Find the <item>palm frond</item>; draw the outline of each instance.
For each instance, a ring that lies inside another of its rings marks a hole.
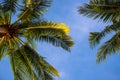
[[[16,10],[18,0],[1,0],[2,9],[6,12],[6,11],[10,11],[15,12]]]
[[[95,47],[96,45],[100,43],[101,39],[103,38],[108,34],[114,32],[118,32],[120,29],[120,22],[116,22],[118,23],[113,23],[112,25],[104,27],[106,28],[100,32],[92,32],[90,33],[89,42],[91,46],[91,47]]]
[[[109,40],[105,42],[103,46],[99,49],[97,56],[97,62],[99,62],[106,59],[107,56],[113,54],[114,53],[118,53],[116,52],[120,51],[120,44],[119,46],[120,42],[120,32],[117,33]]]
[[[100,32],[90,32],[89,41],[90,45],[92,48],[98,44],[100,43],[101,38],[105,36],[105,35],[100,34]]]
[[[55,75],[56,76],[58,77],[59,75],[58,71],[52,66],[41,56],[35,51],[33,47],[32,47],[34,42],[40,41],[44,41],[53,44],[54,46],[61,47],[66,50],[69,51],[70,51],[70,47],[74,44],[71,38],[68,34],[69,34],[69,30],[68,26],[63,23],[56,23],[47,21],[43,21],[43,19],[41,19],[42,14],[47,11],[48,7],[52,6],[51,5],[52,0],[1,0],[0,3],[0,60],[4,55],[9,57],[11,65],[14,75],[14,80],[53,80]],[[14,19],[12,18],[16,19],[16,17],[18,17],[17,20],[12,20]],[[13,14],[14,12],[14,16]]]
[[[3,57],[4,55],[4,48],[5,50],[4,46],[0,46],[0,61]]]
[[[5,37],[1,38],[0,43],[0,61],[4,55],[5,47],[4,42],[4,38]]]
[[[9,22],[9,14],[10,16],[9,12],[5,12],[2,10],[0,10],[0,25],[4,24],[8,24]]]
[[[34,29],[28,30],[28,31],[24,33],[25,37],[29,38],[27,39],[31,38],[29,39],[34,39],[38,41],[47,42],[53,44],[55,46],[61,47],[66,50],[69,51],[70,51],[70,47],[73,46],[74,43],[73,42],[70,36],[66,35],[63,31],[64,30],[53,28],[44,28],[40,29]]]
[[[0,40],[0,60],[7,55],[8,55],[9,51],[10,49],[11,51],[11,45],[13,46],[15,45],[10,44],[11,42],[10,40],[10,43],[6,41],[5,42],[5,37],[2,37]]]
[[[57,37],[53,36],[41,36],[38,38],[35,39],[43,42],[47,42],[50,43],[55,46],[60,47],[68,51],[70,51],[70,47],[73,46],[74,43],[73,42],[69,36],[64,36],[64,38]]]
[[[25,30],[24,35],[26,38],[27,36],[27,40],[33,39],[41,41],[45,41],[46,42],[51,43],[55,46],[61,47],[66,50],[69,51],[70,51],[70,48],[69,47],[73,46],[74,43],[73,42],[70,36],[68,36],[69,30],[68,26],[64,25],[66,24],[60,23],[54,23],[46,21],[42,22],[35,24],[37,23],[35,22],[34,22],[29,25],[26,23],[21,24],[21,27],[19,27],[20,32],[21,30]]]
[[[99,4],[112,5],[120,5],[120,1],[118,0],[90,0],[90,3],[88,4]]]
[[[57,29],[62,31],[67,34],[69,33],[69,27],[63,23],[57,23],[46,21],[37,22],[39,21],[32,21],[34,22],[22,23],[17,25],[19,26],[18,29],[23,30],[28,30],[41,29],[48,29],[46,28],[51,29],[56,29],[57,31]],[[54,31],[53,30],[53,32],[54,32]]]
[[[17,65],[16,67],[16,63],[15,60],[16,62],[15,58],[16,58],[13,53],[11,57],[10,55],[10,61],[13,73],[14,73],[14,80],[24,80],[24,76],[17,70],[16,69]]]
[[[27,44],[34,49],[35,49],[37,44],[35,40],[33,39],[31,38],[33,37],[28,37],[27,35],[26,40],[26,44]]]
[[[20,20],[25,20],[29,21],[33,19],[39,18],[43,13],[47,11],[48,7],[50,7],[52,1],[50,0],[31,0],[31,3],[30,1],[29,4],[25,4],[27,3],[29,3],[27,1],[27,0],[26,1],[26,3],[24,1],[24,6],[21,6],[21,10],[20,8],[21,13],[18,15],[18,19],[15,23],[19,21]],[[25,7],[25,5],[26,5],[26,6]]]
[[[92,2],[90,4],[86,4],[82,7],[81,8],[80,6],[78,12],[79,10],[80,14],[83,14],[85,16],[90,17],[94,19],[99,19],[104,21],[104,22],[108,21],[112,21],[115,20],[119,21],[119,16],[120,18],[119,12],[120,14],[119,9],[120,11],[120,5],[112,4],[113,5],[109,4],[104,4],[103,2],[99,3],[100,2],[97,2],[101,0],[94,0],[96,1],[92,0],[95,2],[90,1]]]
[[[26,55],[23,55],[21,51],[20,50],[16,50],[12,52],[10,56],[11,64],[14,74],[14,80],[22,80],[20,79],[24,80],[28,79],[26,80],[31,80],[35,78],[35,74],[33,72],[31,68],[31,65],[27,63],[29,63],[29,62],[27,58],[26,59]],[[36,78],[35,80],[37,80]]]
[[[32,65],[34,70],[39,78],[40,80],[40,78],[44,80],[45,79],[46,80],[45,74],[49,74],[51,78],[53,76],[51,75],[59,76],[59,75],[56,69],[46,62],[43,58],[44,57],[39,56],[39,54],[34,50],[28,46],[23,46],[22,49],[23,50],[25,55],[27,55],[28,58]]]
[[[54,80],[54,79],[53,76],[52,78],[50,74],[46,73],[43,75],[45,76],[45,80]]]
[[[59,76],[59,74],[56,69],[46,62],[43,58],[44,57],[39,56],[39,54],[37,52],[27,45],[25,45],[23,46],[17,50],[11,50],[10,54],[9,52],[10,56],[11,64],[14,74],[14,80],[53,80],[53,75],[58,76]]]

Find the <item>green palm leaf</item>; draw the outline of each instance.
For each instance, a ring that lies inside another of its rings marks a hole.
[[[63,23],[58,23],[46,21],[37,21],[39,20],[35,21],[34,20],[30,22],[27,22],[19,23],[13,27],[16,27],[21,30],[28,30],[39,29],[49,29],[47,30],[51,29],[52,30],[52,29],[61,30],[61,32],[59,32],[59,33],[63,32],[62,33],[68,34],[69,32],[69,27]],[[20,27],[17,27],[18,26]],[[41,30],[41,31],[42,31],[43,30]],[[53,31],[53,32],[54,32],[55,31]],[[51,32],[52,32],[52,31],[51,31]]]
[[[9,22],[9,14],[10,16],[9,12],[5,12],[2,10],[0,10],[0,25],[4,24],[8,24]]]
[[[24,34],[27,38],[28,40],[33,39],[40,41],[44,41],[50,43],[51,43],[55,46],[61,47],[66,50],[69,51],[70,51],[70,48],[68,47],[70,47],[74,44],[70,36],[67,35],[69,31],[69,27],[68,29],[64,24],[59,23],[61,24],[50,24],[52,23],[46,24],[45,23],[37,27],[34,27],[22,28],[28,31],[24,32]]]
[[[39,54],[31,48],[29,46],[25,45],[26,46],[23,46],[17,50],[14,51],[14,53],[13,53],[13,49],[10,57],[13,70],[14,74],[14,76],[17,78],[14,80],[20,80],[18,79],[22,80],[20,79],[26,80],[24,79],[31,80],[31,79],[38,80],[52,80],[54,79],[50,76],[53,75],[59,76],[59,75],[56,69],[54,68],[43,59],[43,57],[39,56]]]
[[[91,47],[95,47],[96,45],[100,43],[101,39],[105,37],[106,35],[111,33],[114,32],[118,32],[120,29],[120,22],[116,22],[118,23],[113,23],[112,25],[104,27],[106,28],[104,29],[100,32],[91,32],[90,35],[89,40]]]
[[[39,54],[34,50],[28,46],[26,46],[26,45],[22,47],[22,51],[23,50],[25,55],[26,55],[31,63],[31,64],[33,67],[37,75],[41,78],[43,78],[43,80],[47,77],[44,76],[46,72],[47,73],[50,75],[53,75],[51,74],[58,76],[59,76],[59,75],[56,69],[55,69],[44,60],[43,57],[39,56]]]
[[[63,39],[58,37],[52,36],[42,36],[38,38],[38,40],[43,41],[50,43],[55,46],[60,47],[61,47],[66,50],[69,51],[70,51],[70,48],[68,47],[70,47],[74,44],[70,37],[66,36],[66,38],[64,37]],[[68,40],[68,38],[69,38],[69,39]]]
[[[90,35],[89,40],[91,48],[92,47],[96,47],[96,45],[100,44],[100,43],[103,38],[107,39],[104,37],[107,37],[107,35],[111,35],[109,37],[111,36],[113,38],[111,38],[104,43],[100,48],[97,55],[97,62],[99,62],[106,59],[107,56],[113,54],[111,53],[116,53],[120,50],[119,45],[120,47],[119,43],[120,43],[119,37],[120,31],[120,0],[90,0],[90,3],[89,4],[85,4],[85,5],[79,8],[79,12],[84,15],[88,17],[90,17],[94,19],[99,19],[105,21],[103,22],[110,21],[112,22],[112,25],[105,26],[105,27],[102,31],[98,32],[91,32]],[[112,33],[116,35],[112,35],[109,33]]]
[[[101,60],[105,60],[107,56],[112,54],[113,53],[118,53],[116,52],[120,51],[120,44],[119,46],[120,42],[120,32],[119,32],[115,34],[110,40],[106,41],[104,45],[102,46],[101,47],[98,52],[97,57],[97,62],[100,62]]]
[[[1,0],[2,9],[6,12],[6,11],[10,11],[15,12],[16,10],[18,0]]]
[[[0,41],[0,46],[1,44],[0,49],[0,61],[4,55],[5,46],[4,43],[4,36]]]
[[[21,51],[20,53],[20,50],[16,50],[15,52],[14,50],[14,54],[13,52],[10,57],[11,61],[12,68],[14,73],[14,78],[15,76],[14,80],[21,80],[22,79],[23,80],[28,79],[26,80],[35,79],[35,74],[32,70],[31,66],[28,60],[24,54],[23,56]],[[36,80],[37,80],[37,79],[36,78]]]
[[[80,7],[78,11],[81,13],[79,14],[82,14],[86,16],[90,17],[94,19],[99,19],[104,21],[104,22],[108,21],[112,21],[115,20],[119,21],[120,14],[119,9],[120,11],[120,5],[119,7],[120,4],[118,0],[118,2],[114,2],[114,4],[105,4],[104,0],[102,3],[101,1],[103,0],[91,0],[91,3],[90,4],[86,4],[82,7]],[[110,3],[112,3],[111,1]]]
[[[47,11],[48,7],[52,6],[51,5],[52,0],[51,2],[51,0],[37,0],[35,1],[31,0],[31,2],[30,2],[26,0],[24,3],[24,5],[27,5],[25,6],[21,6],[20,11],[22,12],[18,15],[18,19],[17,22],[22,19],[23,20],[31,21],[29,20],[34,19],[35,19],[40,17],[43,13]]]
[[[51,0],[1,0],[0,3],[0,60],[1,60],[3,56],[9,56],[11,65],[14,75],[14,80],[52,80],[55,78],[52,76],[59,76],[59,74],[57,70],[52,66],[41,56],[33,49],[35,47],[34,43],[38,41],[47,42],[53,44],[54,46],[61,47],[66,50],[70,52],[70,48],[73,44],[73,42],[71,38],[68,34],[69,34],[69,30],[68,26],[63,23],[58,23],[47,21],[43,21],[43,19],[41,19],[41,15],[45,12],[46,12],[47,8],[50,7],[51,3]],[[15,20],[12,20],[16,18],[17,17],[19,17]],[[13,14],[14,12],[14,16]]]

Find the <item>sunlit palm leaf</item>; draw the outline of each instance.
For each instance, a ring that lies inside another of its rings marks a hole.
[[[60,30],[60,31],[58,31],[59,33],[65,33],[65,34],[68,34],[69,33],[69,27],[63,23],[54,23],[54,22],[49,22],[49,21],[41,21],[41,22],[40,21],[39,22],[38,21],[33,21],[34,22],[22,23],[22,24],[18,24],[17,26],[14,26],[16,27],[19,26],[18,29],[20,29],[20,30],[48,29],[49,30],[51,29],[52,30],[56,29],[56,30]],[[54,33],[55,31],[50,31]],[[42,30],[41,30],[42,31]],[[48,31],[49,32],[49,31]],[[61,31],[61,32],[60,32]]]
[[[29,41],[29,37],[31,39],[36,39],[34,40],[41,41],[51,43],[55,46],[61,47],[66,50],[70,51],[70,48],[68,47],[70,47],[74,44],[70,36],[66,35],[64,31],[60,29],[52,28],[41,28],[43,29],[39,28],[37,29],[33,29],[29,30],[23,34],[28,38]]]

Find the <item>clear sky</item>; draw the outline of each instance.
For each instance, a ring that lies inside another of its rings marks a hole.
[[[100,64],[96,64],[95,59],[96,61],[96,53],[98,48],[96,48],[92,50],[89,46],[88,40],[89,34],[89,32],[94,31],[98,31],[102,30],[105,24],[102,24],[102,22],[98,22],[97,20],[93,20],[85,17],[79,14],[78,14],[77,10],[78,6],[82,5],[89,2],[89,0],[54,0],[52,6],[45,15],[45,19],[53,21],[62,22],[63,22],[69,26],[71,30],[70,33],[71,37],[72,36],[75,43],[75,44],[71,49],[71,53],[69,53],[60,48],[53,47],[52,45],[45,43],[39,43],[37,50],[42,56],[47,57],[46,60],[50,63],[60,72],[60,76],[59,78],[55,78],[55,80],[120,80],[120,63],[119,65],[120,58],[120,54],[115,54],[111,56],[109,56],[105,62],[101,62]],[[5,58],[4,57],[0,63],[0,80],[13,80],[13,75],[10,68],[9,61]],[[107,24],[109,24],[108,22]]]

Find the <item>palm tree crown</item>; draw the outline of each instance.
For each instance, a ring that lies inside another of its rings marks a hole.
[[[48,7],[50,7],[52,1],[50,0],[1,0],[0,3],[0,58],[1,60],[3,56],[9,55],[12,68],[14,75],[14,80],[53,80],[53,75],[55,76],[59,76],[59,74],[56,69],[43,59],[45,58],[41,56],[33,49],[33,47],[35,42],[38,41],[46,42],[50,43],[55,46],[60,47],[68,51],[70,51],[70,48],[73,44],[73,42],[70,36],[68,36],[69,30],[69,28],[63,23],[55,23],[50,21],[46,21],[42,19],[42,17],[43,13],[47,11]],[[17,20],[16,18],[17,16]]]
[[[89,40],[91,47],[95,47],[96,45],[100,43],[101,39],[103,39],[108,33],[111,37],[112,36],[109,40],[104,43],[100,48],[97,55],[97,61],[100,62],[101,60],[105,60],[107,56],[113,54],[111,53],[115,53],[119,51],[120,51],[120,44],[119,46],[120,40],[120,0],[90,0],[90,3],[89,4],[85,4],[85,5],[79,8],[80,15],[81,14],[82,14],[88,17],[90,17],[94,19],[99,19],[103,21],[104,22],[108,22],[108,21],[112,23],[112,25],[105,26],[104,30],[103,30],[100,32],[91,32],[90,35]],[[109,33],[113,33],[112,35]]]

